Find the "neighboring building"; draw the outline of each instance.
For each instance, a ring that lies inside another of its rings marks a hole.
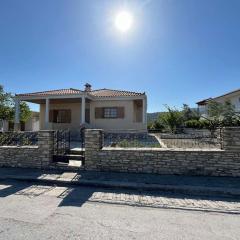
[[[4,132],[8,131],[9,127],[9,124],[7,120],[0,120],[0,132]]]
[[[40,129],[40,119],[39,121],[40,114],[41,113],[32,111],[31,113],[31,117],[24,123],[24,131],[39,131]]]
[[[19,128],[19,105],[20,101],[23,101],[40,104],[40,129],[78,129],[83,125],[90,128],[99,128],[110,131],[127,131],[131,130],[138,131],[147,131],[147,98],[145,93],[105,89],[92,90],[90,84],[86,84],[84,90],[74,89],[73,88],[48,91],[22,94],[18,94],[15,96],[16,108],[15,123],[16,129]]]
[[[19,130],[24,131],[39,131],[40,127],[39,122],[39,112],[36,112],[32,111],[31,114],[30,118],[25,122],[20,122],[20,125]],[[14,123],[12,121],[4,120],[0,120],[0,132],[2,132],[13,131],[14,127]]]
[[[198,106],[199,111],[202,116],[207,116],[207,106],[210,101],[215,101],[220,103],[224,103],[228,101],[229,102],[234,106],[236,112],[240,112],[240,89],[233,91],[230,92],[217,97],[205,99],[200,101],[196,103]]]

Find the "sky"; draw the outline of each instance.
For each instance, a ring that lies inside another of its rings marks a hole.
[[[103,88],[117,89],[146,92],[148,97],[148,112],[164,111],[164,103],[170,106],[181,107],[184,102],[194,107],[196,102],[205,98],[217,96],[226,92],[240,88],[240,0],[234,0],[118,0],[17,0],[0,0],[0,82],[8,92],[21,93],[64,88],[77,88],[82,89],[86,82],[90,83],[94,89]],[[132,14],[133,22],[131,29],[127,32],[123,33],[116,29],[114,22],[116,15],[123,10]],[[31,109],[38,110],[37,106],[31,105]]]

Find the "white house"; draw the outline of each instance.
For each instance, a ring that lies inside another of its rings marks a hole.
[[[199,111],[202,116],[207,116],[207,107],[209,102],[211,101],[215,101],[221,103],[230,102],[234,107],[236,112],[240,112],[240,89],[238,89],[233,91],[232,91],[216,97],[212,98],[205,99],[200,101],[196,103],[198,106]]]

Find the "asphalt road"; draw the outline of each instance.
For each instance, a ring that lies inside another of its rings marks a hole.
[[[65,239],[79,239],[83,240],[88,239],[149,239],[172,239],[176,240],[187,239],[214,239],[218,240],[225,239],[239,239],[240,233],[240,215],[204,212],[202,211],[191,211],[168,209],[139,207],[101,203],[95,203],[86,201],[94,193],[94,189],[84,188],[71,189],[66,187],[44,186],[38,186],[28,183],[4,181],[6,182],[0,182],[0,239],[35,239],[56,239],[60,240]]]

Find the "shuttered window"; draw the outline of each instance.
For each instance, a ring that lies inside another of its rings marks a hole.
[[[95,108],[95,118],[97,119],[101,118],[103,119],[107,119],[112,118],[110,119],[119,118],[124,118],[124,107],[105,107],[101,108]]]
[[[62,109],[64,110],[50,110],[49,115],[49,121],[53,123],[71,123],[71,110],[67,109]]]

